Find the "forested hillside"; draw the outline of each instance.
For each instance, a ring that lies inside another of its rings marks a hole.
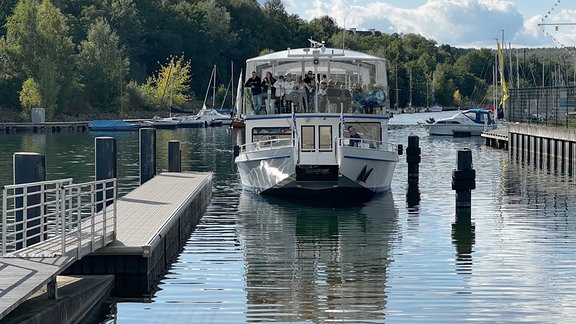
[[[308,21],[287,13],[280,0],[267,0],[263,6],[255,0],[2,0],[0,7],[0,107],[28,115],[30,107],[46,107],[49,120],[53,116],[107,113],[119,115],[136,111],[167,112],[167,87],[171,89],[173,104],[182,108],[198,108],[198,100],[203,101],[213,65],[218,67],[218,82],[224,84],[218,93],[220,101],[229,81],[236,78],[246,59],[267,52],[307,46],[309,38],[326,42],[327,46],[364,51],[387,58],[391,105],[406,106],[425,106],[435,102],[447,106],[490,105],[491,100],[496,43],[493,49],[459,49],[411,34],[353,33],[345,31],[328,16]],[[513,50],[504,75],[513,78],[513,85],[528,86],[572,84],[573,80],[573,56],[565,49]],[[232,65],[236,76],[231,75]]]

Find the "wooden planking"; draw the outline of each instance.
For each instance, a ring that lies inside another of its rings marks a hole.
[[[143,248],[150,245],[158,235],[162,235],[169,223],[173,221],[173,217],[190,204],[196,195],[212,183],[212,173],[163,173],[158,175],[117,201],[117,226],[116,241],[98,251],[104,254],[134,250],[142,252]],[[0,258],[0,320],[4,317],[76,261],[74,257],[68,255],[59,257]],[[54,241],[38,250],[34,252],[31,247],[27,250],[28,255],[51,253],[58,244]]]
[[[54,258],[0,258],[0,319],[4,317],[22,303],[43,287],[52,279],[75,261],[74,257],[65,256]]]
[[[481,136],[487,138],[497,139],[502,140],[508,140],[508,129],[504,127],[500,127],[492,130],[483,132]]]
[[[213,173],[172,173],[166,172],[154,177],[141,186],[117,201],[117,234],[115,242],[99,250],[96,254],[109,254],[126,253],[130,250],[137,254],[143,254],[156,237],[162,233],[164,229],[181,208],[185,208],[194,197],[207,185],[211,183]]]

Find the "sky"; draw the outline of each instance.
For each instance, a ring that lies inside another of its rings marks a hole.
[[[469,48],[496,48],[496,38],[501,44],[503,35],[505,47],[555,48],[572,47],[576,46],[576,0],[282,0],[288,14],[296,14],[306,20],[327,15],[335,19],[338,26],[360,30],[374,29],[388,34],[397,33],[405,34],[414,33],[435,41],[439,45],[446,44],[454,47]]]

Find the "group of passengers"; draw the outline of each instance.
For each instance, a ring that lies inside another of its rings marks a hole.
[[[332,80],[328,80],[326,75],[316,76],[311,70],[304,76],[298,76],[295,81],[292,74],[281,75],[276,78],[268,70],[262,80],[254,70],[244,86],[251,89],[253,107],[256,114],[290,113],[293,109],[298,112],[316,112],[316,98],[317,94],[319,112],[339,112],[340,102],[346,107],[351,107],[352,112],[373,113],[374,108],[383,106],[386,99],[382,86],[375,85],[370,91],[358,83],[353,85],[351,89],[346,89],[343,83],[338,83]]]

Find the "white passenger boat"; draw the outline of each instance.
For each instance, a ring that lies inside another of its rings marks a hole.
[[[462,136],[480,136],[485,131],[495,129],[497,126],[490,110],[476,109],[471,109],[462,111],[451,117],[437,120],[430,118],[426,122],[421,124],[427,131],[431,135]]]
[[[320,43],[312,41],[311,48],[290,49],[249,59],[246,64],[247,78],[255,70],[260,77],[269,71],[274,75],[291,75],[294,80],[308,71],[316,75],[327,75],[329,87],[326,92],[316,91],[307,105],[296,97],[292,97],[292,105],[283,109],[275,109],[272,114],[266,114],[266,108],[255,107],[249,102],[243,107],[245,118],[245,137],[246,143],[236,148],[235,159],[243,188],[263,194],[286,197],[323,198],[359,200],[369,200],[375,193],[389,191],[396,164],[399,160],[397,146],[388,143],[388,115],[389,99],[385,99],[379,106],[365,105],[349,92],[353,84],[380,85],[386,95],[388,91],[385,59],[359,52],[325,47]],[[354,128],[361,137],[350,139],[349,127]]]

